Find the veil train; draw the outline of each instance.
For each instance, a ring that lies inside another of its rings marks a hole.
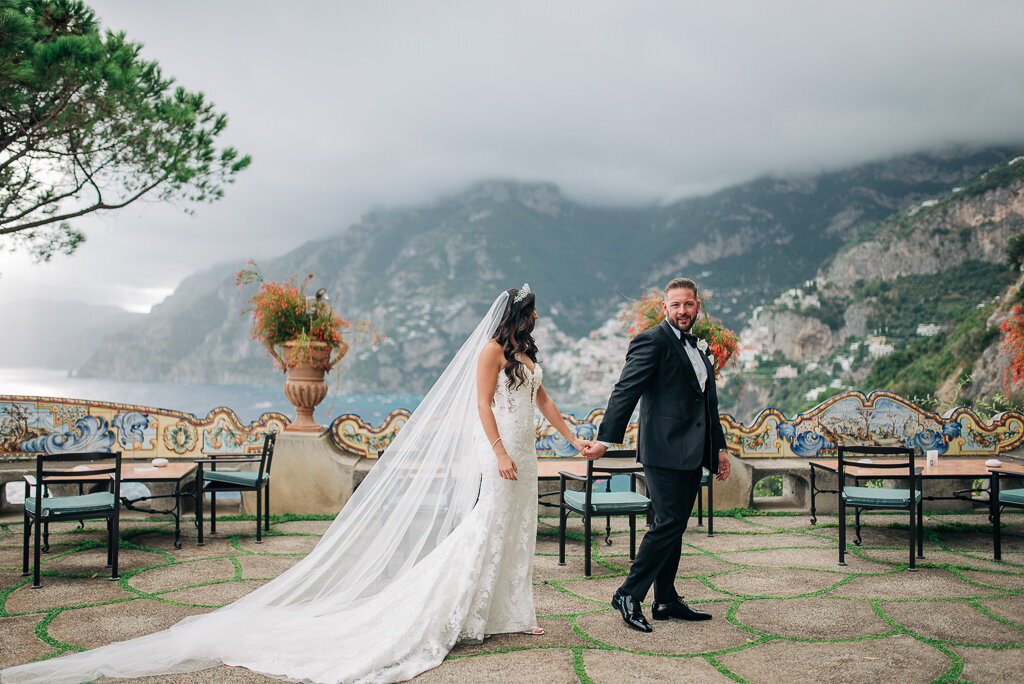
[[[398,681],[439,664],[460,635],[470,588],[474,585],[473,546],[488,538],[488,521],[478,505],[483,460],[489,453],[477,415],[475,379],[477,356],[496,331],[509,295],[503,291],[309,555],[277,578],[231,604],[207,614],[186,618],[167,630],[75,654],[0,670],[1,682],[79,682],[102,676],[133,677],[194,671],[222,664],[237,665],[293,681]]]

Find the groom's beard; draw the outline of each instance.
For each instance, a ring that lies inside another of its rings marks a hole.
[[[669,318],[668,321],[671,326],[684,333],[688,333],[692,328],[694,320],[688,317],[680,317],[676,319]]]

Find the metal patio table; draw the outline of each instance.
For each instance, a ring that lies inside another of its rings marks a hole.
[[[931,466],[924,464],[921,473],[923,490],[925,481],[947,479],[976,479],[989,477],[989,471],[995,468],[1020,473],[1024,478],[1024,466],[1005,462],[998,466],[985,465],[986,459],[977,459],[948,457],[944,458],[940,457],[937,465]],[[816,516],[815,497],[822,493],[838,494],[838,490],[817,489],[815,475],[817,469],[838,475],[838,459],[831,460],[810,460],[811,514],[811,524],[816,524],[817,520]],[[845,473],[853,478],[856,486],[861,480],[882,478],[879,470],[866,467],[846,466]],[[974,490],[964,490],[951,496],[925,496],[922,490],[922,498],[929,501],[942,500],[972,500],[969,495],[964,496],[962,492],[970,492]]]

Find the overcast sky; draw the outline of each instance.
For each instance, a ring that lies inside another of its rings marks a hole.
[[[186,89],[203,91],[230,119],[223,140],[255,158],[223,200],[186,216],[179,208],[147,202],[79,223],[88,239],[76,254],[36,266],[22,253],[0,255],[0,297],[82,300],[146,310],[173,290],[182,277],[218,262],[277,257],[309,239],[337,232],[374,207],[422,203],[483,178],[553,181],[575,200],[596,203],[662,203],[775,172],[811,172],[948,143],[1024,142],[1024,2],[1009,1],[755,2],[540,1],[268,2],[261,0],[91,0],[104,27],[124,31]]]

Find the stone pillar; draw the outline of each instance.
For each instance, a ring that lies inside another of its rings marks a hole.
[[[731,469],[729,477],[724,481],[714,481],[714,509],[719,510],[729,510],[733,508],[748,508],[752,506],[752,489],[754,484],[751,480],[751,468],[738,456],[730,454],[730,461]]]
[[[326,430],[319,433],[282,432],[278,434],[271,470],[271,514],[285,513],[336,515],[347,502],[354,490],[376,461],[339,449],[330,438]],[[243,494],[243,511],[248,514],[255,514],[255,494]]]

